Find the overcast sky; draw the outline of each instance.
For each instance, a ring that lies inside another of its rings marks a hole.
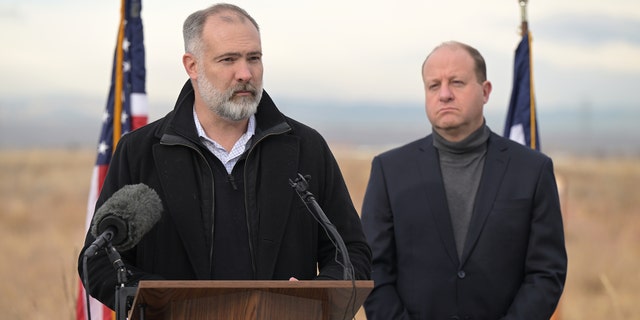
[[[493,82],[493,92],[487,108],[505,110],[511,91],[514,51],[519,41],[520,9],[516,0],[384,1],[352,1],[255,0],[231,2],[245,8],[260,24],[265,68],[265,88],[276,98],[422,105],[423,94],[419,68],[427,53],[435,46],[446,40],[459,40],[475,46],[487,59],[489,79]],[[528,7],[529,26],[533,34],[534,79],[539,110],[549,107],[579,107],[586,104],[595,108],[638,107],[640,84],[640,0],[531,0]],[[120,9],[120,0],[0,0],[0,97],[70,95],[105,98],[107,93]],[[147,89],[151,105],[162,105],[161,110],[150,110],[151,118],[157,118],[170,109],[182,84],[187,78],[181,63],[183,50],[181,28],[186,15],[213,3],[208,1],[181,0],[154,0],[142,2],[147,68]]]

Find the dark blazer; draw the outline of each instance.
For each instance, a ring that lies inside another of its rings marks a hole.
[[[547,156],[492,133],[488,141],[488,150],[462,257],[458,258],[437,151],[431,135],[393,150],[381,154],[373,159],[370,179],[363,204],[362,217],[365,234],[372,248],[374,289],[366,301],[365,308],[369,320],[384,319],[550,319],[562,293],[566,275],[567,263],[560,205],[552,162]]]
[[[343,238],[347,246],[357,279],[369,279],[371,254],[357,214],[336,161],[327,144],[317,131],[281,114],[267,93],[263,92],[256,116],[256,132],[251,146],[245,155],[244,176],[245,217],[249,232],[251,268],[255,280],[288,280],[291,276],[301,280],[322,279],[343,279],[343,269],[339,262],[334,245],[289,184],[289,179],[295,179],[298,173],[311,176],[309,189]],[[130,274],[128,280],[133,283],[146,279],[189,280],[212,280],[212,245],[209,237],[214,219],[214,174],[196,132],[193,116],[194,91],[188,80],[179,97],[174,110],[164,117],[122,137],[111,162],[96,208],[100,206],[124,185],[145,183],[160,195],[164,209],[160,220],[134,248],[120,253]],[[88,261],[89,293],[113,309],[116,281],[114,269],[102,250]],[[84,250],[96,239],[88,232],[78,263],[79,274],[83,277],[82,259]],[[217,197],[215,201],[225,201]]]

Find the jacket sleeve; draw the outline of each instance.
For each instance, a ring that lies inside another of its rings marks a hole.
[[[85,275],[84,264],[84,251],[96,240],[89,230],[86,235],[84,246],[80,252],[78,260],[78,271],[84,286],[91,296],[95,298],[113,310],[115,306],[115,290],[117,283],[116,270],[110,261],[105,250],[99,250],[94,256],[87,258],[87,269]],[[127,140],[123,137],[115,151],[99,196],[95,208],[96,210],[102,206],[113,194],[125,185],[138,183],[138,181],[133,181],[130,170],[131,166],[128,161]],[[120,253],[123,262],[127,271],[127,276],[128,284],[134,284],[141,280],[163,280],[158,276],[144,273],[133,265],[135,261],[135,246],[134,248]],[[88,282],[85,282],[85,277]]]
[[[525,277],[504,319],[548,319],[552,316],[562,293],[566,277],[567,263],[563,226],[560,203],[551,159],[547,159],[541,170],[535,193],[532,211],[530,233],[525,265]]]
[[[362,221],[365,234],[372,250],[372,258],[373,264],[372,277],[374,281],[374,289],[366,300],[364,306],[368,320],[387,319],[408,319],[409,317],[402,301],[396,289],[397,269],[395,237],[394,232],[393,215],[389,201],[389,197],[382,164],[379,157],[375,157],[372,162],[371,172],[363,203],[362,214]]]

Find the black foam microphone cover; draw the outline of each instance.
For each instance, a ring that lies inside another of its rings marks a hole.
[[[133,248],[142,238],[155,224],[160,219],[163,208],[162,203],[157,193],[151,188],[143,183],[132,185],[126,185],[114,193],[94,214],[91,227],[91,234],[96,238],[106,231],[110,228],[114,233],[111,243],[119,252]]]

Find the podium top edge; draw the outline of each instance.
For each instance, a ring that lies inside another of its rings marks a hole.
[[[358,280],[354,281],[346,280],[302,280],[298,281],[278,280],[144,280],[139,282],[138,289],[149,288],[209,288],[213,287],[218,288],[354,288],[373,288],[374,284],[372,280]]]

